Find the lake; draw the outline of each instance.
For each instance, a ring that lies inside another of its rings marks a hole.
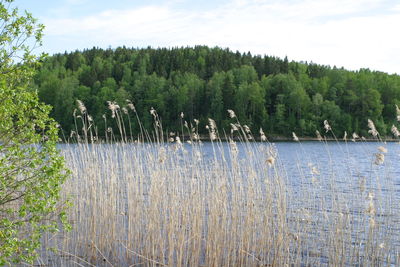
[[[400,147],[398,143],[358,142],[341,143],[333,142],[227,143],[215,143],[205,142],[201,144],[132,144],[58,145],[74,175],[64,187],[64,197],[72,199],[74,203],[69,215],[73,228],[72,232],[46,236],[45,247],[56,247],[52,253],[43,249],[41,259],[44,264],[51,266],[129,266],[133,265],[146,266],[164,265],[177,266],[282,266],[286,265],[301,266],[347,265],[356,266],[398,266],[400,246],[400,177]]]

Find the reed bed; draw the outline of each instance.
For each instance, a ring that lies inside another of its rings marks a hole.
[[[338,162],[332,159],[328,142],[322,140],[320,145],[326,147],[327,161],[319,162],[304,152],[291,167],[296,166],[297,177],[289,177],[285,171],[289,168],[281,162],[276,146],[261,138],[265,142],[252,142],[253,137],[244,126],[236,122],[237,141],[221,142],[215,125],[210,121],[210,143],[203,143],[192,137],[190,144],[182,144],[178,135],[166,142],[170,137],[161,137],[162,131],[157,133],[157,141],[133,143],[96,144],[82,143],[62,146],[62,152],[72,173],[71,179],[64,185],[63,196],[73,202],[69,215],[73,230],[46,236],[38,263],[47,266],[400,266],[400,246],[399,185],[390,167],[390,160],[388,155],[384,162],[378,162],[380,155],[385,155],[384,146],[374,152],[364,148],[369,164],[367,175],[357,169],[357,159],[353,158],[349,150],[350,144],[342,146],[340,151],[343,161]],[[337,172],[337,164],[343,167]]]

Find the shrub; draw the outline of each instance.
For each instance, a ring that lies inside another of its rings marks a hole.
[[[48,117],[50,108],[43,104],[39,103],[36,92],[25,90],[40,59],[31,53],[32,49],[40,44],[43,26],[37,23],[35,19],[28,13],[21,15],[18,9],[12,7],[12,0],[0,1],[0,17],[1,21],[0,38],[0,182],[0,265],[9,264],[23,261],[32,262],[36,254],[36,250],[40,245],[40,238],[45,231],[56,231],[65,217],[63,205],[58,204],[59,194],[61,186],[67,175],[62,157],[57,153],[56,144],[58,139],[56,123]]]

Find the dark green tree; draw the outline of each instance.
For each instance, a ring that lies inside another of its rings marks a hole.
[[[400,76],[363,69],[356,71],[304,62],[296,62],[269,56],[253,56],[249,53],[236,52],[217,47],[196,46],[177,48],[149,48],[137,49],[123,47],[105,50],[97,48],[55,55],[47,59],[35,77],[35,83],[32,87],[38,90],[40,98],[47,103],[54,105],[56,96],[61,89],[64,80],[74,77],[79,80],[73,91],[73,101],[84,99],[85,104],[96,121],[102,121],[102,114],[107,113],[106,101],[115,98],[115,94],[121,87],[131,96],[140,117],[151,126],[152,119],[148,112],[151,107],[156,108],[166,128],[175,132],[180,126],[179,113],[184,112],[187,120],[197,118],[204,123],[208,117],[214,117],[222,127],[229,127],[230,121],[226,113],[227,109],[235,110],[240,120],[256,127],[264,126],[271,134],[290,135],[291,131],[295,131],[299,134],[314,136],[314,131],[321,126],[321,122],[329,116],[324,106],[327,104],[340,118],[335,117],[336,127],[356,130],[365,129],[365,116],[372,118],[381,129],[389,129],[395,121],[395,104],[400,105]],[[55,117],[56,106],[51,116]],[[257,98],[263,96],[262,101]]]

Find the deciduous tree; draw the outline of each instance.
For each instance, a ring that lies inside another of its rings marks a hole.
[[[35,251],[40,245],[41,234],[46,231],[54,231],[58,229],[61,221],[65,219],[63,205],[59,204],[59,195],[61,186],[67,175],[62,158],[57,151],[56,144],[58,139],[56,122],[49,118],[50,107],[40,103],[36,93],[26,89],[38,62],[38,57],[32,54],[32,49],[41,44],[43,26],[36,21],[28,12],[22,14],[18,9],[13,7],[13,0],[0,1],[0,115],[0,265],[11,264],[22,261],[32,262],[36,255]]]

